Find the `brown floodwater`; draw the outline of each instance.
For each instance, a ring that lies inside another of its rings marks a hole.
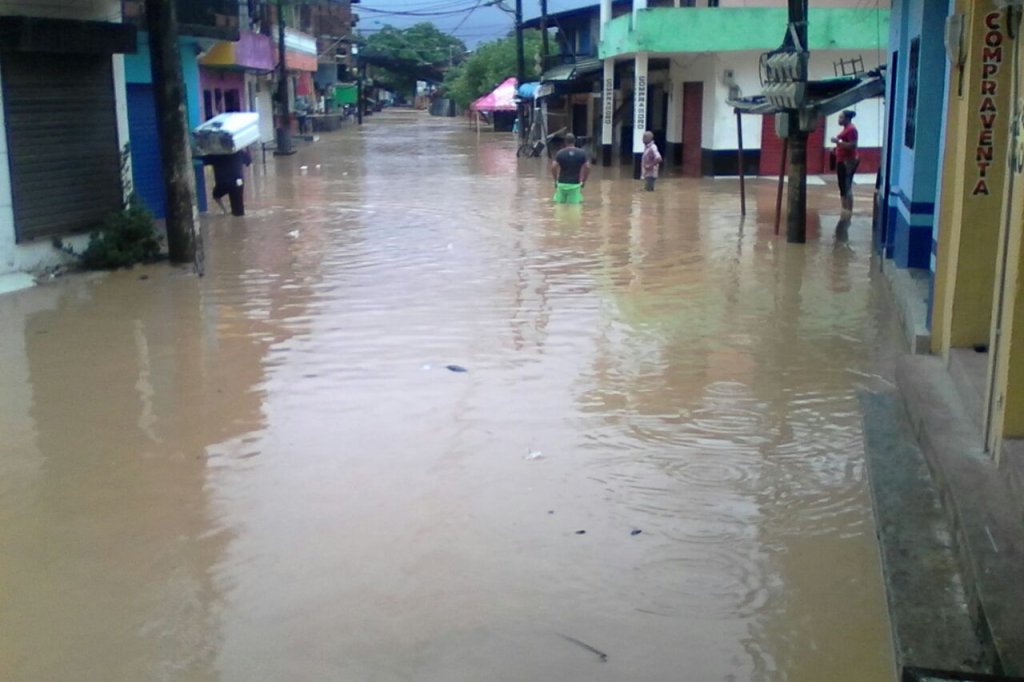
[[[772,235],[775,183],[750,181],[750,216],[739,217],[738,181],[664,177],[650,194],[622,168],[596,169],[582,207],[552,207],[550,179],[540,159],[518,160],[509,134],[477,133],[464,123],[396,111],[326,135],[294,156],[254,165],[245,218],[205,215],[207,276],[164,264],[120,272],[69,276],[0,299],[0,675],[4,681],[439,681],[889,680],[894,676],[888,622],[865,469],[857,393],[887,387],[894,324],[870,248],[870,196],[862,191],[852,226],[837,225],[839,202],[832,187],[811,187],[810,243],[798,247]]]

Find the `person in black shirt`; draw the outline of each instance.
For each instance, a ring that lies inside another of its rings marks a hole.
[[[228,212],[223,203],[222,198],[227,194],[229,198],[231,210],[233,216],[244,216],[243,185],[243,166],[251,166],[251,157],[248,151],[244,149],[232,154],[225,154],[209,155],[202,157],[204,165],[209,165],[213,167],[215,183],[212,194],[215,201],[224,213]]]
[[[554,203],[575,204],[582,203],[582,189],[589,174],[590,165],[589,160],[585,151],[575,146],[575,136],[571,132],[564,137],[564,147],[556,155],[551,165],[551,171],[555,184],[555,193],[553,199]]]

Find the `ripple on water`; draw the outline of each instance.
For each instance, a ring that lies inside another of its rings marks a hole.
[[[720,489],[724,488],[732,490],[741,489],[756,478],[763,464],[760,460],[752,457],[713,457],[702,454],[680,459],[666,467],[666,473],[696,489]]]
[[[635,608],[640,611],[674,617],[691,616],[697,612],[704,618],[722,620],[753,617],[766,607],[771,597],[771,573],[766,561],[757,556],[748,546],[734,546],[702,551],[700,556],[664,558],[639,565],[635,570]]]

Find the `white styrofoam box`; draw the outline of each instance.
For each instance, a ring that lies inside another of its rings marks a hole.
[[[200,125],[192,132],[199,154],[204,155],[229,154],[239,151],[260,140],[259,114],[254,112],[237,112],[220,114]]]

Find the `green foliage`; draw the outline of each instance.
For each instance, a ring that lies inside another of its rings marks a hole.
[[[423,65],[432,65],[446,63],[456,57],[460,57],[465,51],[465,45],[461,40],[442,32],[429,22],[421,22],[405,29],[399,29],[386,24],[381,30],[371,34],[365,38],[363,50],[367,53]]]
[[[138,263],[152,262],[160,258],[160,241],[154,229],[153,217],[138,198],[133,193],[126,208],[108,215],[100,224],[98,230],[90,235],[90,240],[86,248],[81,254],[77,254],[83,267],[90,269],[114,269],[131,266]]]
[[[515,36],[510,36],[494,41],[483,43],[460,65],[448,72],[444,85],[448,96],[452,98],[460,109],[464,109],[477,98],[486,94],[508,77],[517,74],[517,54]],[[524,31],[524,56],[527,80],[539,76],[537,66],[541,49],[542,39],[539,31]]]
[[[404,29],[386,25],[380,30],[367,36],[360,49],[363,55],[391,62],[390,66],[373,66],[373,79],[395,91],[410,92],[415,89],[415,82],[424,67],[446,65],[460,61],[467,48],[462,41],[437,29],[432,23],[422,22]]]

